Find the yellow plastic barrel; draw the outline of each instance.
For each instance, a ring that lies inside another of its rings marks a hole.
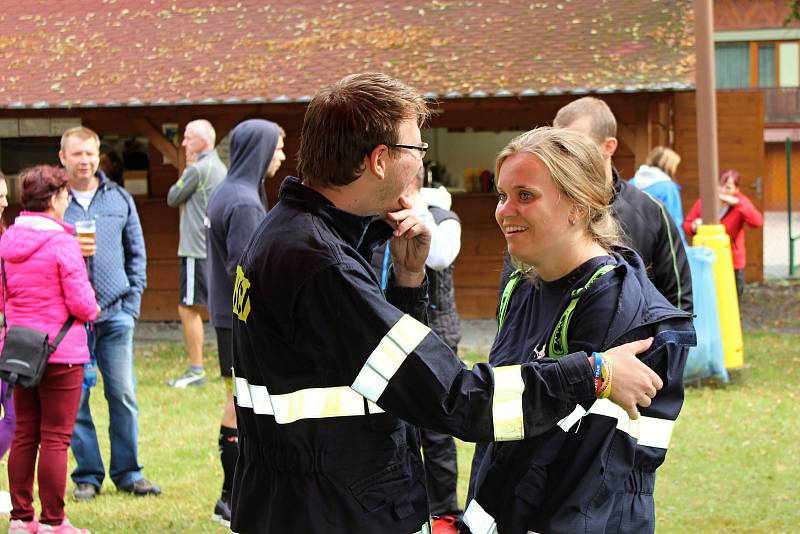
[[[742,333],[739,306],[733,266],[730,239],[723,225],[700,225],[693,239],[693,246],[705,246],[714,251],[716,258],[712,267],[716,291],[719,316],[720,329],[725,365],[726,369],[736,369],[744,367]]]

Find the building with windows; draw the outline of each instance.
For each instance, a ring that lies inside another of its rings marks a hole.
[[[764,95],[764,175],[755,184],[757,189],[745,192],[750,196],[763,196],[764,209],[774,211],[785,211],[787,207],[787,177],[786,138],[790,139],[795,145],[792,149],[792,169],[793,209],[800,209],[800,21],[789,21],[790,2],[785,0],[716,0],[714,4],[715,16],[715,34],[716,83],[719,90],[743,90],[758,91]]]

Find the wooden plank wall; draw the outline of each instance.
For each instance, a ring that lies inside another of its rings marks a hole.
[[[461,319],[489,318],[494,316],[497,300],[500,277],[506,245],[505,240],[496,223],[494,215],[497,198],[493,193],[464,193],[454,195],[452,209],[459,214],[462,224],[462,246],[454,268],[454,281],[458,311]]]
[[[750,198],[758,209],[763,212],[764,205],[763,190],[757,187],[758,178],[764,178],[764,101],[762,93],[755,91],[719,91],[717,97],[719,170],[731,168],[738,170],[742,176],[741,191]],[[677,180],[682,186],[681,196],[686,214],[699,196],[699,181],[695,94],[691,92],[675,93],[675,149],[681,157]],[[748,281],[759,281],[763,279],[763,229],[746,229],[747,257],[746,277]]]

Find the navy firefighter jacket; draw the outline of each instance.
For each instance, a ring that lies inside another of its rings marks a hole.
[[[430,531],[424,476],[418,447],[408,444],[407,422],[474,441],[513,440],[540,434],[574,411],[579,402],[588,405],[595,399],[592,368],[585,353],[580,352],[554,360],[493,368],[483,363],[468,371],[451,350],[417,319],[424,319],[426,288],[403,288],[389,286],[385,295],[369,262],[374,246],[392,235],[388,224],[339,210],[323,196],[289,176],[281,186],[280,199],[256,231],[241,258],[234,287],[233,361],[240,451],[232,496],[232,531],[243,533],[409,534]]]
[[[504,320],[490,354],[491,365],[505,365],[533,360],[546,361],[568,351],[605,349],[654,335],[652,347],[638,357],[659,374],[664,384],[648,408],[639,408],[640,419],[630,420],[625,411],[605,399],[582,403],[552,430],[523,441],[489,444],[478,470],[474,500],[470,502],[464,518],[472,534],[576,533],[653,532],[655,525],[653,494],[656,468],[664,461],[672,429],[683,403],[683,370],[689,346],[696,344],[690,313],[673,307],[648,280],[641,259],[633,251],[622,249],[609,255],[593,258],[557,281],[533,283],[527,279],[519,283],[511,297]]]

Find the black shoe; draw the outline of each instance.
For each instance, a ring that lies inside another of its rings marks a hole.
[[[230,527],[231,512],[230,507],[230,503],[222,498],[220,498],[216,503],[214,508],[214,512],[212,516],[212,519],[217,522],[226,527]]]
[[[90,483],[77,483],[74,489],[73,494],[73,498],[76,500],[89,500],[94,499],[96,495],[100,493],[100,488]]]
[[[142,478],[135,481],[132,484],[124,486],[119,486],[119,490],[139,496],[152,495],[161,495],[161,489],[158,485],[154,484],[146,479]]]

